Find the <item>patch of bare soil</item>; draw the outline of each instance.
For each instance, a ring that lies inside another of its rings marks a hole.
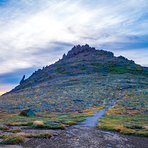
[[[32,138],[26,139],[26,142],[22,144],[13,146],[4,145],[0,145],[0,148],[48,148],[110,148],[108,147],[117,148],[148,148],[148,138],[144,137],[138,137],[126,135],[123,135],[119,133],[115,132],[109,132],[93,127],[82,127],[76,128],[72,127],[74,128],[69,128],[65,130],[48,130],[26,129],[22,129],[23,133],[37,134],[45,132],[53,134],[53,137],[49,139],[37,138]]]

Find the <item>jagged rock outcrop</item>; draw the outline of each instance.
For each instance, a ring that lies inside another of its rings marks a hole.
[[[67,58],[66,57],[65,52],[62,58],[63,59]]]
[[[24,74],[20,82],[20,86],[23,82],[24,84],[25,79],[25,75]]]
[[[66,57],[69,58],[76,56],[74,55],[79,55],[77,54],[87,51],[94,50],[96,49],[92,47],[92,49],[89,45],[85,44],[87,45],[81,45],[83,46],[78,45],[73,47],[68,53]]]
[[[91,47],[87,44],[85,45],[81,45],[83,46],[78,45],[73,47],[68,53],[66,57],[65,53],[63,56],[63,59],[67,58],[71,58],[81,53],[86,52],[91,52],[89,51],[94,52],[99,52],[101,56],[101,54],[104,55],[102,54],[106,55],[105,54],[110,57],[113,57],[115,55],[111,52],[109,52],[101,50],[97,50],[93,47]]]

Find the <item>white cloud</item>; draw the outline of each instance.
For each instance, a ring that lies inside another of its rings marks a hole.
[[[13,71],[20,68],[26,68],[34,66],[47,65],[57,60],[55,59],[61,57],[61,53],[63,53],[69,49],[65,47],[65,50],[60,52],[56,52],[52,49],[56,48],[56,45],[53,45],[52,42],[64,42],[72,44],[83,44],[87,43],[93,46],[108,43],[120,42],[125,43],[132,41],[126,36],[133,35],[141,35],[148,34],[148,30],[146,30],[147,21],[144,20],[140,22],[137,21],[143,14],[148,12],[147,8],[148,4],[147,0],[131,0],[127,1],[123,0],[118,1],[114,0],[112,2],[108,0],[100,1],[88,1],[80,0],[76,1],[72,0],[62,0],[64,1],[56,0],[49,1],[47,0],[42,1],[36,0],[21,0],[19,1],[13,0],[5,6],[0,8],[0,60],[1,62],[0,73],[5,73]],[[48,55],[43,51],[48,48]],[[38,51],[41,55],[35,55]]]

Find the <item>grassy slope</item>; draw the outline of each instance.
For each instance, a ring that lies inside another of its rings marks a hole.
[[[123,100],[118,101],[112,108],[108,110],[106,116],[102,118],[98,126],[104,129],[120,131],[122,133],[127,134],[140,135],[147,136],[148,132],[146,128],[148,125],[147,119],[148,115],[148,111],[147,110],[148,106],[147,89],[148,79],[145,77],[135,75],[125,74],[123,75],[119,74],[97,75],[87,75],[72,77],[58,81],[56,81],[55,86],[46,87],[50,84],[45,84],[41,87],[34,87],[30,92],[25,90],[19,93],[15,94],[8,95],[9,97],[5,97],[5,101],[1,100],[1,103],[4,103],[5,106],[7,100],[8,107],[14,107],[9,110],[16,113],[8,115],[3,112],[1,114],[0,124],[5,123],[5,124],[20,125],[28,125],[36,120],[43,120],[46,127],[52,128],[52,125],[49,126],[49,122],[53,122],[53,121],[71,125],[84,120],[84,119],[80,117],[92,115],[92,110],[88,111],[90,112],[83,111],[79,114],[79,110],[83,110],[86,108],[100,108],[105,106],[115,99],[120,98],[120,93],[124,88],[124,96]],[[48,112],[38,112],[35,117],[24,117],[18,116],[20,109],[16,109],[18,105],[24,106],[24,109],[27,105],[31,105],[32,109],[36,108],[40,106],[44,111],[46,110]],[[74,100],[78,98],[84,100],[81,102],[75,102]],[[42,97],[40,94],[47,97],[45,100],[38,99]],[[142,129],[140,132],[134,131],[134,128]],[[75,110],[75,112],[68,112],[71,110]],[[55,112],[50,112],[50,110],[57,111]],[[68,115],[64,117],[60,115]],[[35,95],[33,91],[37,92]],[[15,102],[17,98],[19,101]],[[51,104],[55,103],[55,105]]]
[[[148,90],[146,85],[142,85],[142,86],[131,89],[127,89],[124,93],[124,96],[122,100],[117,102],[113,107],[108,110],[104,118],[101,119],[97,126],[98,126],[103,129],[109,130],[118,131],[124,134],[128,134],[140,136],[147,136],[148,138],[148,95],[147,97]]]
[[[77,113],[81,110],[84,110],[90,108],[101,108],[120,97],[120,90],[123,89],[125,90],[125,94],[124,99],[120,101],[113,107],[108,111],[106,117],[101,119],[101,122],[97,125],[105,129],[116,130],[115,126],[122,121],[123,125],[120,125],[121,130],[117,129],[117,131],[124,133],[128,133],[127,130],[131,132],[132,127],[138,128],[136,127],[143,128],[148,126],[148,124],[143,118],[147,119],[148,100],[147,95],[148,69],[135,64],[131,61],[124,60],[113,57],[107,57],[106,53],[102,55],[96,51],[95,53],[82,53],[70,59],[63,60],[58,62],[54,65],[50,67],[50,66],[32,75],[28,81],[24,84],[18,87],[18,91],[9,94],[5,96],[0,97],[0,108],[9,112],[14,113],[13,115],[4,115],[4,113],[1,113],[2,116],[0,120],[0,123],[4,123],[6,121],[15,123],[24,122],[26,123],[31,122],[37,119],[39,120],[43,120],[46,124],[45,120],[49,121],[55,121],[68,124],[76,124],[76,122],[84,120],[79,117],[86,114]],[[53,116],[55,117],[49,117],[53,114],[44,115],[42,112],[42,118],[38,112],[35,118],[18,117],[18,113],[22,110],[17,108],[21,107],[25,108],[38,109],[40,112],[47,111],[48,114],[52,111],[56,111]],[[65,117],[60,116],[65,112],[75,112]],[[123,122],[126,118],[129,118],[129,121]],[[147,133],[146,127],[143,131]],[[122,132],[124,128],[127,132]],[[78,99],[83,101],[75,101]],[[108,123],[112,122],[112,126]],[[118,120],[113,118],[118,117]],[[141,127],[138,126],[141,122]],[[72,117],[73,115],[78,117]]]
[[[116,75],[112,76],[113,75],[106,76],[95,74],[97,75],[86,75],[67,77],[64,78],[56,81],[48,83],[45,82],[38,86],[32,87],[32,89],[25,89],[17,93],[9,94],[7,96],[3,96],[3,99],[0,100],[2,105],[1,108],[10,111],[15,112],[20,111],[16,108],[20,106],[21,106],[25,108],[39,109],[41,111],[58,111],[62,112],[65,111],[69,111],[82,110],[90,107],[105,106],[105,105],[110,103],[112,100],[116,99],[116,91],[118,88],[118,83],[114,84],[115,82]],[[80,102],[76,102],[75,99],[81,99],[84,100]],[[112,85],[113,85],[115,86],[113,88]],[[125,83],[124,86],[126,85]]]

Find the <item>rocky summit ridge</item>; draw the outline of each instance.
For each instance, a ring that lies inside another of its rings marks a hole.
[[[135,64],[135,62],[124,57],[123,56],[115,57],[113,53],[108,51],[102,50],[98,50],[86,44],[81,46],[79,45],[73,47],[68,53],[63,55],[62,59],[61,59],[53,64],[42,68],[43,69],[39,69],[32,74],[28,79],[25,79],[25,75],[20,82],[20,85],[19,85],[9,92],[9,93],[14,92],[37,85],[41,83],[50,81],[54,79],[59,79],[66,76],[66,77],[71,76],[76,76],[84,74],[89,74],[100,73],[104,74],[111,73],[116,73],[120,74],[129,73],[136,75],[141,75],[148,76],[148,69],[147,67],[143,67],[137,64]]]

